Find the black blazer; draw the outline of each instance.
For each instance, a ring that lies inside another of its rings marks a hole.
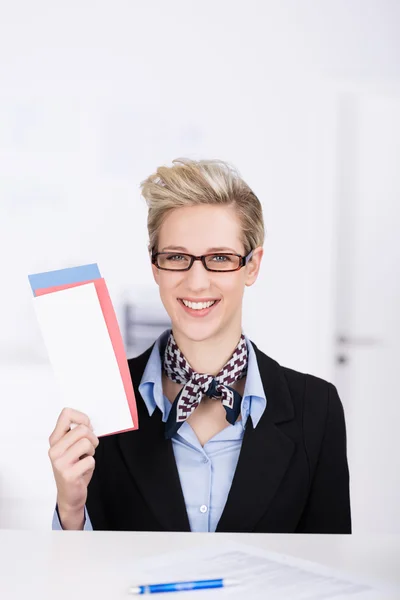
[[[283,367],[259,350],[253,343],[268,405],[255,429],[249,417],[236,470],[226,504],[217,527],[216,532],[325,533],[351,533],[351,523],[349,489],[349,474],[346,453],[346,434],[343,408],[335,387],[324,380]],[[189,523],[171,441],[164,438],[164,425],[158,407],[151,417],[137,389],[151,352],[152,346],[140,356],[128,361],[138,407],[139,430],[102,437],[96,452],[96,466],[88,489],[87,508],[94,529],[105,530],[163,531],[190,531]]]

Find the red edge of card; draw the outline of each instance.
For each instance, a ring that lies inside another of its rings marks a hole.
[[[106,434],[100,437],[131,431],[139,428],[135,395],[122,337],[116,316],[108,290],[104,278],[62,285],[46,288],[42,288],[35,290],[35,297],[64,290],[92,283],[94,283],[99,301],[107,327],[117,361],[133,423],[133,427],[128,429]]]

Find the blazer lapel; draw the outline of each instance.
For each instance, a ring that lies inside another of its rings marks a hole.
[[[237,532],[251,532],[257,523],[266,511],[282,480],[289,465],[295,446],[294,442],[282,432],[277,424],[294,419],[294,409],[289,390],[279,364],[264,354],[253,344],[256,353],[258,365],[267,401],[267,406],[255,429],[250,417],[247,421],[240,454],[237,466],[225,507],[217,527],[216,531]]]
[[[152,347],[139,357],[128,361],[134,388],[138,411],[139,427],[137,431],[124,433],[118,436],[118,442],[129,470],[132,476],[162,529],[169,531],[191,531],[171,441],[164,438],[164,426],[160,410],[156,408],[151,418],[138,389],[143,372],[151,352]]]

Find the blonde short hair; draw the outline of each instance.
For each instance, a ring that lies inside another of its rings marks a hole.
[[[193,160],[182,158],[173,160],[173,167],[161,166],[141,184],[142,195],[148,206],[148,218],[147,222],[149,237],[149,251],[157,251],[159,233],[162,223],[172,209],[203,204],[214,205],[224,205],[233,207],[239,217],[242,228],[242,240],[246,254],[258,246],[262,246],[264,242],[264,224],[261,204],[257,197],[232,166],[225,162],[218,160]]]

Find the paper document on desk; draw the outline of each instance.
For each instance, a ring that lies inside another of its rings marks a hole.
[[[268,551],[255,547],[238,543],[217,545],[211,551],[209,546],[153,557],[135,563],[135,575],[138,569],[143,580],[131,582],[135,585],[218,578],[229,578],[241,581],[240,585],[216,590],[209,589],[190,592],[180,592],[176,596],[178,600],[221,600],[225,599],[234,600],[339,600],[382,600],[400,597],[391,595],[389,591],[336,572],[332,569],[312,562]]]

